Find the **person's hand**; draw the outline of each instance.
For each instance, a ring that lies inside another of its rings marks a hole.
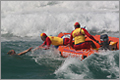
[[[100,43],[99,43],[98,39],[96,42],[100,45],[102,44]]]
[[[30,51],[31,51],[33,47],[32,47],[27,50]]]
[[[99,43],[98,39],[96,42]]]
[[[36,48],[30,51],[33,53],[36,49]]]
[[[65,47],[70,47],[70,44],[69,44]]]
[[[42,45],[40,48],[39,46],[39,49],[43,49]]]
[[[37,47],[31,51],[32,53],[38,49],[40,49],[40,47]]]

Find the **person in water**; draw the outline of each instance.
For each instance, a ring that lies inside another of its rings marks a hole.
[[[114,42],[110,40],[109,39],[108,35],[106,34],[101,34],[100,37],[100,43],[101,41],[99,50],[117,50],[117,43],[119,42]]]
[[[70,37],[70,46],[74,47],[73,48],[77,50],[84,49],[90,49],[90,48],[92,44],[92,48],[95,49],[96,49],[96,48],[95,44],[91,41],[85,41],[85,35],[86,35],[91,39],[98,43],[100,42],[96,40],[93,36],[89,34],[87,30],[85,28],[81,28],[79,23],[77,22],[75,22],[74,26],[75,30],[72,31]],[[74,37],[74,45],[72,41],[73,40]]]
[[[31,51],[32,47],[24,51],[17,54],[16,54],[15,50],[11,50],[6,54],[11,55],[22,55],[26,53]]]
[[[41,33],[40,38],[41,36],[41,39],[45,42],[43,44],[33,50],[34,51],[38,49],[43,48],[45,50],[49,49],[50,45],[58,46],[63,45],[68,45],[69,44],[69,40],[71,39],[67,38],[63,38],[52,36],[48,36],[44,33]],[[46,45],[46,46],[45,47],[45,45]]]

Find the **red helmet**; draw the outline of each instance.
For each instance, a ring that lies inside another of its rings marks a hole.
[[[44,33],[41,33],[40,37],[41,36],[48,36]]]
[[[75,26],[79,25],[81,25],[77,22],[74,23]]]

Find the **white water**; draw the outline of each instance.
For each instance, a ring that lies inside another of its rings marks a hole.
[[[95,79],[95,76],[98,75],[96,76],[103,75],[103,77],[105,73],[106,77],[106,78],[111,79],[113,78],[113,73],[115,76],[115,78],[119,78],[119,68],[116,63],[115,61],[115,57],[113,57],[117,54],[119,54],[119,51],[109,51],[105,52],[103,51],[98,54],[96,54],[97,55],[98,55],[96,58],[94,53],[93,55],[90,56],[82,61],[78,60],[80,59],[72,58],[67,58],[62,65],[58,67],[60,68],[56,69],[57,70],[53,73],[56,74],[57,77],[61,79],[61,77],[63,77],[67,79]],[[101,74],[101,72],[99,74],[99,71],[105,72],[104,73],[104,74]],[[95,73],[93,72],[98,72],[97,74],[93,74]],[[102,76],[101,78],[103,78]]]
[[[61,32],[71,32],[74,28],[73,26],[76,21],[80,22],[81,24],[81,26],[87,26],[87,29],[90,31],[95,31],[95,33],[104,31],[105,30],[107,32],[111,31],[114,32],[118,32],[119,30],[119,2],[117,1],[2,1],[1,4],[1,31],[2,37],[6,35],[7,36],[11,36],[10,34],[14,35],[15,36],[26,37],[24,36],[33,37],[37,37],[43,32],[47,33],[49,35],[57,35]]]

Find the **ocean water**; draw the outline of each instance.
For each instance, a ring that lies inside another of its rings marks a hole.
[[[105,52],[105,51],[100,52],[100,54],[94,54],[82,61],[76,58],[62,58],[57,50],[56,50],[52,48],[49,50],[38,50],[32,53],[33,52],[26,53],[25,55],[19,56],[11,56],[7,55],[7,52],[12,49],[13,49],[18,53],[23,51],[31,47],[35,48],[43,43],[43,42],[39,37],[42,32],[44,32],[48,35],[56,36],[61,32],[66,32],[70,33],[74,28],[73,26],[76,21],[80,22],[81,26],[86,26],[88,31],[93,35],[97,35],[99,34],[106,33],[110,36],[115,37],[119,37],[119,1],[1,1],[1,79],[115,79],[119,78],[119,50],[115,51],[109,51]]]

